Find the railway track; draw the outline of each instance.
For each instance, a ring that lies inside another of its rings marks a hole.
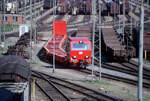
[[[32,8],[33,7],[35,6],[33,5],[38,6],[44,3],[45,2],[41,1],[39,2],[35,3],[37,4],[32,4]],[[22,7],[18,9],[19,12],[23,12],[24,8],[25,7]],[[27,5],[26,8],[27,11],[30,11],[30,5]]]
[[[95,90],[85,87],[79,85],[68,81],[64,79],[55,77],[42,73],[35,71],[31,71],[33,72],[32,76],[35,77],[39,79],[39,76],[41,79],[41,77],[43,78],[44,76],[44,80],[48,81],[46,82],[51,82],[53,85],[58,86],[62,88],[63,86],[63,88],[72,90],[74,92],[78,92],[78,93],[83,95],[91,99],[90,101],[121,101],[123,100],[110,96],[105,94],[96,90]],[[67,96],[69,95],[64,95],[69,99],[65,100],[60,100],[63,101],[72,101],[74,100],[68,97]],[[41,91],[47,92],[48,88],[46,91],[44,90]],[[55,101],[60,101],[58,100],[52,100]],[[44,87],[41,88],[43,89],[46,87],[42,88]],[[34,75],[35,73],[36,75],[36,76]],[[55,95],[57,95],[56,92]],[[41,83],[43,83],[42,81]],[[45,83],[44,85],[46,85]],[[62,90],[61,92],[63,92]],[[51,93],[53,93],[52,91]]]
[[[44,76],[40,73],[38,72],[33,72],[36,74],[32,74],[32,79],[36,80],[35,83],[40,89],[49,99],[51,101],[73,101],[68,97],[67,97],[63,91],[57,87],[54,83],[49,80]]]
[[[67,24],[72,24],[73,21],[77,19],[77,16],[72,16],[69,20],[68,18]]]
[[[103,62],[102,67],[113,70],[117,71],[128,74],[136,76],[138,76],[138,69],[137,71],[138,68],[134,66],[132,66],[128,63],[122,63],[118,64],[118,66],[111,65],[109,64],[104,64]],[[150,80],[149,75],[150,77],[150,74],[146,73],[145,72],[144,70],[143,75],[143,79]],[[120,65],[120,66],[119,67],[119,65]]]
[[[102,77],[114,80],[123,82],[128,83],[134,85],[138,85],[138,65],[136,64],[132,61],[132,62],[117,63],[115,64],[102,63],[102,68],[106,69],[108,71],[116,71],[116,72],[121,74],[119,75],[114,75],[113,73],[107,72],[109,73],[105,72],[102,72]],[[150,72],[147,68],[146,70],[146,66],[143,70],[143,87],[148,88],[150,88],[150,77],[149,79],[150,74],[149,74]],[[81,72],[85,72],[86,73],[91,74],[91,69],[88,68],[87,70],[81,70]],[[99,72],[95,70],[94,73],[95,76],[99,76]],[[129,76],[128,75],[130,76],[128,77],[123,76],[125,75]],[[96,65],[98,65],[97,62]],[[130,78],[131,75],[132,78]]]
[[[134,6],[136,6],[140,8],[141,6],[141,1],[133,0],[129,0],[129,3]],[[144,3],[144,7],[146,10],[150,10],[150,6]]]
[[[54,8],[49,9],[51,10],[44,10],[43,15],[44,16],[40,16],[42,17],[38,19],[37,22],[39,23],[43,23],[48,19],[49,19],[51,15],[52,17],[53,10]],[[44,15],[44,13],[45,13],[45,14]]]
[[[102,77],[105,78],[118,81],[127,83],[133,85],[138,85],[138,84],[137,80],[132,80],[127,78],[115,76],[115,75],[104,73],[102,73]],[[83,72],[87,74],[91,74],[91,70],[87,69],[83,70],[80,71]],[[150,84],[146,83],[143,82],[143,86],[146,88],[150,88]],[[94,75],[98,77],[99,76],[99,72],[98,71],[94,71]]]

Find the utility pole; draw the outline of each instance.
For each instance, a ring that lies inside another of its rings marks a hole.
[[[16,15],[18,12],[18,0],[16,0]]]
[[[140,18],[140,26],[139,41],[139,54],[138,65],[139,69],[138,78],[138,101],[142,101],[143,99],[142,94],[143,80],[143,40],[144,26],[144,5],[143,0],[141,0],[141,4],[140,15],[141,13]]]
[[[131,15],[130,20],[131,26],[130,31],[130,35],[131,33],[130,38],[132,38],[132,31],[133,27],[132,22],[133,24],[133,19]],[[130,6],[130,12],[132,12],[133,8],[131,3]]]
[[[24,23],[26,23],[26,6],[27,2],[28,1],[24,0]]]
[[[123,41],[122,41],[124,45],[125,37],[125,0],[123,0]]]
[[[148,0],[147,1],[147,4],[148,6],[150,1]]]
[[[52,73],[54,73],[55,72],[55,29],[53,29],[54,31],[52,31],[53,43],[53,69]],[[55,20],[56,10],[55,6],[56,8],[56,0],[53,0],[53,9],[54,7],[53,14],[53,27],[55,28],[55,23],[54,25]]]
[[[3,47],[5,50],[5,19],[6,21],[5,12],[5,0],[3,0],[2,6],[3,4],[2,8],[3,6],[2,17],[3,21],[2,19],[3,32],[2,30],[3,36],[3,43],[4,41]]]
[[[1,0],[1,4],[0,7],[1,5],[0,12],[0,45],[2,41],[1,39],[2,31],[2,19],[3,21],[2,16],[2,3],[3,5],[2,1],[3,0]]]
[[[99,0],[99,80],[101,80],[101,0]]]
[[[121,29],[120,24],[120,0],[119,1],[119,36],[120,34]]]
[[[36,44],[37,34],[37,28],[36,30],[37,25],[35,24],[37,24],[36,17],[36,0],[34,0],[34,21],[35,25],[34,34],[34,41]]]
[[[94,49],[95,45],[95,21],[96,17],[95,16],[96,12],[96,8],[95,3],[96,5],[95,0],[92,0],[92,11],[93,25],[93,31],[92,44],[92,79],[94,75],[94,60],[95,58],[94,51],[95,47]]]
[[[33,21],[32,14],[32,0],[30,0],[30,50],[31,48],[30,53],[30,63],[32,59],[32,32],[33,24],[32,26]]]

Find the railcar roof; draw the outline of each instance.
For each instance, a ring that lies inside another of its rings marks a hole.
[[[22,78],[28,81],[30,78],[31,72],[29,64],[21,57],[17,56],[10,55],[2,57],[0,59],[0,65],[1,63],[0,68],[0,80],[5,78],[3,76],[7,74],[7,75],[12,74],[10,75],[14,74],[17,75]],[[8,79],[7,77],[6,79]]]

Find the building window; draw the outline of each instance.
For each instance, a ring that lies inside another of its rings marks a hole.
[[[4,16],[3,19],[3,21],[7,22],[8,21],[8,17],[6,16]]]
[[[17,16],[13,16],[13,20],[12,18],[13,22],[17,22],[18,21],[18,17]]]

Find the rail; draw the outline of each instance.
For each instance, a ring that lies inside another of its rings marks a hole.
[[[31,71],[35,73],[34,75],[32,72],[32,79],[37,79],[39,80],[35,82],[36,84],[43,92],[51,101],[57,101],[61,99],[63,101],[73,101],[67,96],[66,96],[65,92],[64,92],[55,85],[52,81],[48,79],[43,75],[39,72],[33,71]],[[46,81],[45,83],[44,81],[44,86],[41,86],[43,82],[42,83],[38,82],[42,80]],[[50,89],[50,93],[49,91]],[[58,95],[55,95],[56,94]]]
[[[123,101],[121,99],[114,97],[108,95],[99,91],[85,87],[74,83],[68,81],[61,78],[54,77],[43,73],[40,73],[43,75],[47,77],[47,79],[50,79],[52,83],[56,84],[63,87],[67,88],[82,94],[88,97],[89,99],[89,97],[93,99],[95,101],[95,100],[98,101]],[[38,71],[34,71],[32,72],[36,72]]]
[[[116,65],[106,63],[102,63],[102,65],[103,69],[106,69],[105,73],[103,70],[102,74],[102,77],[115,80],[127,83],[134,85],[137,85],[138,70],[137,63],[129,62],[126,61],[125,63],[116,63]],[[150,88],[150,77],[149,79],[150,73],[149,75],[150,70],[147,70],[145,66],[144,68],[143,75],[143,86],[146,88]],[[91,73],[91,69],[89,67],[87,70],[83,70],[83,72],[86,72],[90,74]],[[118,75],[114,75],[113,73],[109,73],[109,71],[113,71],[117,72]],[[96,69],[94,74],[97,76],[99,76],[99,73]],[[98,64],[95,60],[95,65],[97,66]],[[119,72],[120,74],[120,75],[118,74]]]

